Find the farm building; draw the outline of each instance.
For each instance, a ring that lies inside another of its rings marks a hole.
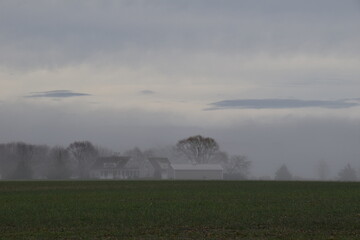
[[[91,178],[100,179],[134,179],[139,177],[139,169],[137,168],[131,168],[126,166],[130,159],[130,157],[110,156],[112,157],[102,157],[97,159],[93,165],[90,170],[90,176]]]
[[[223,169],[221,165],[217,164],[171,164],[171,178],[175,180],[222,180],[223,178]]]
[[[170,178],[171,166],[170,166],[171,164],[168,158],[150,158],[148,159],[154,169],[154,173],[153,177],[156,179],[168,179]]]

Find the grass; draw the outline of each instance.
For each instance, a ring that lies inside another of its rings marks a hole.
[[[266,182],[186,181],[55,181],[9,182],[0,182],[0,239],[275,239],[360,239],[360,183],[312,182]]]

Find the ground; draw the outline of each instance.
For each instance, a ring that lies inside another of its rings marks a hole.
[[[1,181],[0,186],[0,239],[167,239],[360,239],[360,183],[310,182],[276,182],[216,181],[44,181],[16,182]]]

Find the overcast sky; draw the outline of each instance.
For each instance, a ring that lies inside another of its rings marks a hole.
[[[66,145],[75,140],[88,140],[120,152],[135,146],[146,148],[177,144],[177,140],[200,133],[216,139],[222,148],[232,154],[245,154],[253,161],[253,173],[258,176],[267,175],[271,176],[282,163],[286,163],[295,175],[314,176],[314,166],[321,160],[326,160],[335,172],[347,163],[360,168],[360,0],[269,1],[207,0],[178,0],[174,1],[146,0],[86,0],[68,1],[46,0],[0,0],[0,142],[22,141],[53,145]]]

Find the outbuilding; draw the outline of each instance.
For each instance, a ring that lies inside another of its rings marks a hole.
[[[223,178],[223,168],[221,165],[217,164],[171,164],[171,178],[175,180],[222,180]]]

